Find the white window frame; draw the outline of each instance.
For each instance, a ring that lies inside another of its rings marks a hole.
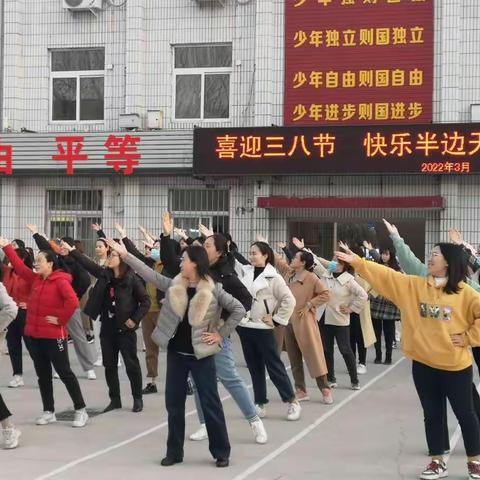
[[[49,107],[49,122],[52,124],[68,125],[77,124],[105,124],[105,70],[93,70],[79,71],[75,70],[69,71],[52,71],[52,53],[60,50],[49,50],[50,60],[50,84]],[[80,78],[104,78],[104,103],[103,120],[80,120]],[[53,80],[57,78],[75,78],[77,83],[76,96],[76,120],[53,120]],[[80,50],[76,48],[70,49],[63,49],[63,51]],[[86,48],[81,50],[96,50]]]
[[[190,123],[196,121],[218,123],[230,121],[232,113],[231,110],[232,105],[231,100],[231,91],[233,67],[213,67],[191,68],[175,68],[175,48],[180,47],[189,47],[193,48],[201,46],[218,46],[219,44],[203,44],[199,45],[191,44],[189,45],[173,45],[173,112],[173,117],[175,122]],[[228,100],[229,110],[229,116],[224,118],[204,118],[204,106],[205,94],[204,90],[205,82],[205,76],[211,74],[229,74],[229,96]],[[176,118],[176,81],[177,75],[201,75],[201,93],[200,112],[201,116],[198,118]],[[233,63],[233,50],[232,52],[232,65]],[[226,46],[228,44],[221,44]]]

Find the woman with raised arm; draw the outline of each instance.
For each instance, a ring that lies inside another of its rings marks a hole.
[[[161,462],[161,466],[171,466],[184,460],[185,410],[188,377],[191,372],[196,385],[205,419],[210,451],[218,467],[225,467],[229,466],[230,447],[223,409],[218,393],[214,355],[220,351],[223,340],[231,334],[244,315],[245,310],[241,303],[232,296],[224,291],[220,284],[215,284],[208,272],[209,262],[205,248],[191,245],[184,250],[180,266],[181,272],[173,279],[166,277],[150,268],[127,251],[125,247],[109,240],[109,246],[121,255],[122,259],[129,265],[147,282],[153,283],[156,287],[166,293],[156,328],[151,338],[163,349],[167,350],[166,405],[168,416],[167,454]],[[230,313],[224,321],[221,317],[222,309]]]
[[[326,377],[328,372],[316,317],[316,308],[328,302],[330,295],[329,290],[313,272],[314,264],[314,259],[311,253],[304,251],[299,251],[294,256],[289,265],[280,256],[276,256],[276,267],[283,275],[296,301],[296,306],[288,325],[284,328],[276,330],[278,344],[282,347],[284,338],[287,351],[289,357],[296,388],[296,396],[299,401],[309,401],[305,380],[303,364],[304,357],[311,377],[315,379],[318,387],[322,393],[324,404],[333,404],[333,396]]]
[[[9,384],[9,388],[16,388],[24,386],[23,375],[23,357],[22,338],[28,350],[29,348],[28,341],[25,335],[26,308],[31,289],[31,284],[18,275],[5,256],[5,262],[8,264],[3,266],[3,282],[9,295],[13,298],[18,307],[18,312],[16,317],[9,326],[6,337],[11,364],[13,372],[13,377]],[[33,259],[27,250],[19,247],[15,249],[18,256],[29,269],[33,270]]]
[[[118,358],[120,352],[124,360],[126,369],[130,383],[133,400],[132,412],[137,413],[143,411],[142,386],[142,373],[137,354],[137,338],[136,331],[150,306],[150,300],[143,284],[127,264],[123,263],[117,252],[111,250],[105,268],[98,265],[86,256],[80,253],[73,247],[63,242],[61,247],[68,250],[71,256],[89,272],[98,279],[90,294],[88,301],[85,307],[85,311],[92,319],[100,315],[101,327],[100,337],[105,375],[109,391],[110,402],[103,412],[122,408],[118,370]]]
[[[45,425],[56,422],[54,403],[52,379],[52,365],[65,386],[74,404],[75,414],[72,427],[84,427],[88,420],[88,415],[85,408],[85,404],[78,381],[71,369],[68,356],[67,329],[68,322],[79,305],[77,296],[71,284],[72,276],[59,269],[56,256],[52,251],[41,251],[37,256],[35,263],[35,272],[28,268],[18,256],[9,241],[4,238],[0,237],[0,244],[16,272],[26,281],[32,284],[30,296],[27,301],[27,313],[25,331],[25,336],[29,337],[30,353],[34,363],[43,404],[43,414],[36,419],[36,425]]]
[[[319,309],[320,317],[319,326],[327,364],[329,385],[334,389],[338,384],[335,376],[334,353],[334,346],[335,340],[345,363],[350,377],[351,389],[356,390],[360,389],[355,355],[352,350],[350,340],[350,313],[360,313],[368,299],[366,291],[356,282],[353,269],[348,265],[334,257],[330,263],[320,258],[314,269],[314,271],[330,290],[330,297],[328,302]],[[293,241],[297,248],[305,248],[303,243],[294,237]],[[324,264],[328,265],[327,269]]]
[[[400,312],[395,304],[394,304],[381,295],[370,295],[370,302],[371,314],[376,337],[375,349],[376,353],[376,357],[373,363],[382,364],[382,331],[384,336],[386,353],[384,363],[386,365],[392,365],[392,358],[393,344],[395,340],[395,322],[400,320]],[[401,271],[395,256],[395,252],[387,248],[380,249],[380,259],[376,262],[396,271]]]
[[[480,425],[474,410],[471,389],[473,376],[471,346],[480,346],[480,296],[464,282],[466,267],[461,248],[453,244],[439,243],[433,248],[428,261],[429,277],[404,275],[390,268],[363,260],[348,250],[335,253],[340,260],[352,265],[358,273],[368,281],[377,292],[397,305],[401,312],[403,327],[402,349],[405,355],[412,360],[412,372],[415,386],[423,409],[427,441],[432,460],[419,477],[423,479],[445,478],[448,474],[443,460],[444,448],[444,411],[445,397],[449,401],[460,425],[467,455],[467,468],[470,479],[480,479]]]
[[[258,414],[260,418],[266,417],[266,406],[268,402],[265,371],[265,367],[272,382],[277,389],[283,402],[288,404],[286,420],[294,421],[299,420],[301,413],[301,407],[296,397],[292,384],[279,354],[274,333],[275,324],[287,325],[295,307],[295,299],[282,276],[275,268],[275,261],[274,254],[267,242],[262,240],[252,244],[250,248],[250,265],[242,267],[240,273],[242,282],[253,297],[252,307],[237,329],[240,338],[245,359],[252,379],[254,396]]]

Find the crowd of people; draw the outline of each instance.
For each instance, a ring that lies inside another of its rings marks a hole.
[[[98,224],[91,225],[98,235],[94,260],[84,253],[82,243],[68,237],[49,241],[34,225],[27,225],[39,250],[36,256],[19,238],[11,242],[0,236],[4,258],[0,274],[0,332],[5,331],[12,372],[9,388],[23,388],[23,343],[32,357],[43,407],[35,423],[42,426],[56,422],[52,377],[57,376],[64,384],[75,408],[73,427],[82,428],[90,422],[80,385],[70,366],[68,345],[71,341],[86,378],[96,380],[94,366],[104,365],[109,400],[103,412],[123,408],[118,371],[122,357],[132,393],[132,413],[143,411],[143,395],[157,393],[159,349],[167,351],[165,401],[168,418],[168,437],[163,467],[183,462],[184,455],[186,395],[194,394],[200,426],[189,438],[193,441],[207,440],[217,467],[228,467],[231,450],[226,421],[218,391],[217,380],[228,391],[250,426],[255,442],[262,444],[269,442],[264,420],[268,406],[267,373],[286,407],[285,420],[294,422],[301,417],[301,403],[310,399],[305,380],[304,361],[319,390],[324,404],[333,405],[336,386],[334,346],[336,342],[350,378],[350,389],[360,390],[360,377],[367,373],[367,347],[374,346],[376,364],[392,365],[392,351],[398,345],[400,329],[403,353],[412,360],[412,376],[423,410],[427,443],[432,460],[419,478],[436,479],[448,476],[444,456],[450,449],[447,424],[447,399],[460,425],[467,455],[467,467],[470,479],[480,479],[480,400],[473,381],[473,359],[480,370],[480,286],[474,278],[480,267],[480,258],[457,230],[449,230],[450,242],[435,245],[426,264],[416,258],[393,224],[384,221],[390,236],[389,246],[372,244],[368,239],[343,239],[330,260],[318,256],[296,237],[273,248],[261,234],[250,247],[248,259],[241,255],[232,238],[199,225],[200,237],[190,239],[184,231],[174,228],[173,218],[168,212],[163,216],[161,235],[153,235],[142,227],[146,247],[140,250],[118,223],[115,238],[108,237]],[[17,448],[21,434],[0,394],[0,415],[3,449]],[[253,386],[253,398],[237,370],[230,337],[237,332]],[[141,327],[145,348],[146,378],[145,387],[137,351],[137,329]],[[293,383],[280,356],[286,350],[293,376]]]

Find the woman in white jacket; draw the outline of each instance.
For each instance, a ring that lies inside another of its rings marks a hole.
[[[237,328],[240,338],[245,359],[252,379],[255,403],[259,417],[266,417],[266,410],[265,406],[268,402],[266,385],[265,366],[284,403],[289,403],[287,415],[287,420],[296,420],[300,418],[301,408],[296,398],[294,390],[284,365],[277,350],[276,342],[273,331],[275,324],[287,325],[295,306],[295,299],[282,276],[278,273],[274,266],[274,253],[266,242],[255,242],[250,249],[250,261],[251,265],[243,266],[240,272],[241,279],[253,298],[251,310]]]
[[[11,414],[3,400],[3,399],[0,393],[0,422],[2,429],[2,448],[7,449],[13,449],[17,447],[21,433],[18,429],[16,429],[11,419]],[[8,294],[3,283],[0,283],[0,332],[4,330],[15,318],[17,314],[18,308],[15,302]]]
[[[320,329],[328,370],[327,378],[332,388],[337,387],[334,368],[334,345],[335,339],[346,364],[351,382],[351,389],[356,390],[360,389],[355,356],[350,345],[350,313],[360,313],[368,299],[368,293],[355,281],[353,269],[347,264],[334,258],[329,264],[328,269],[323,265],[322,258],[313,270],[329,288],[331,295],[328,303],[317,311],[320,317]]]

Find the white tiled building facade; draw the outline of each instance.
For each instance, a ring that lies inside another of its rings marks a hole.
[[[151,230],[159,230],[161,213],[168,208],[175,212],[181,226],[192,227],[199,219],[218,229],[229,230],[244,252],[257,232],[267,234],[272,242],[283,240],[294,231],[296,221],[325,225],[311,243],[316,246],[325,241],[332,248],[336,222],[357,221],[373,223],[386,216],[400,222],[419,222],[426,250],[434,242],[444,238],[449,226],[459,227],[471,243],[480,243],[478,176],[345,176],[237,178],[196,180],[190,175],[193,126],[256,126],[283,125],[284,0],[215,0],[208,2],[193,0],[104,0],[102,11],[73,12],[63,8],[63,0],[2,0],[3,52],[2,128],[9,140],[25,145],[18,170],[12,177],[1,176],[0,232],[11,237],[27,237],[23,224],[34,221],[52,237],[64,232],[88,241],[90,221],[102,221],[108,232],[116,221],[125,224],[135,239],[139,222]],[[480,103],[480,3],[476,0],[439,0],[435,1],[434,122],[471,122],[471,105]],[[137,114],[141,132],[157,126],[160,142],[169,135],[173,144],[148,160],[159,165],[155,173],[127,177],[85,170],[82,174],[67,179],[59,165],[46,172],[42,162],[42,140],[36,146],[35,139],[53,139],[58,131],[86,135],[119,132],[122,114]],[[328,197],[444,196],[447,208],[440,211],[265,210],[256,206],[256,198],[269,195]],[[219,46],[223,53],[192,55],[187,51],[175,61],[175,47]],[[84,61],[65,60],[62,50],[97,50]],[[179,100],[176,94],[177,73],[187,75]],[[159,119],[157,124],[148,122],[150,115]],[[200,104],[188,102],[193,96]],[[302,229],[308,238],[309,226]],[[228,85],[228,95],[220,97]]]

